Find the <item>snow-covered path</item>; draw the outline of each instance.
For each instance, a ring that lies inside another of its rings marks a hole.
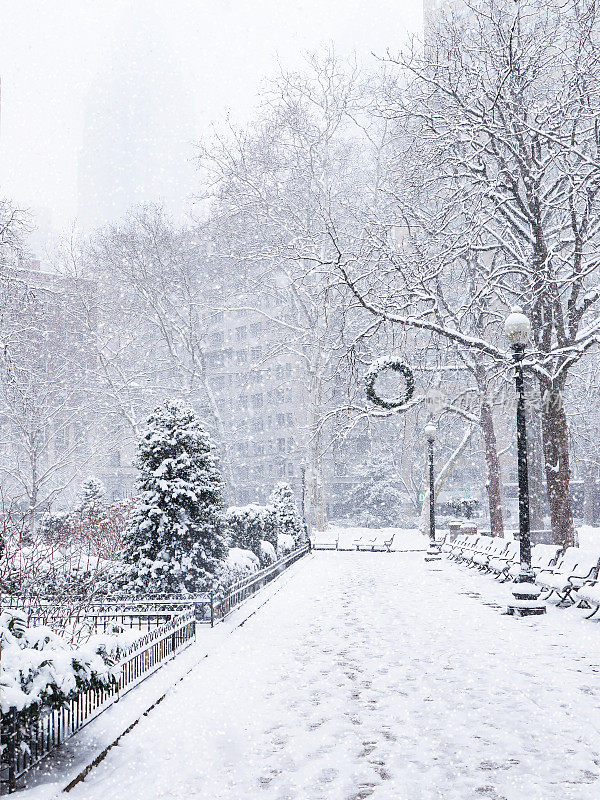
[[[423,563],[423,555],[322,552],[307,560],[288,585],[227,639],[217,653],[212,654],[69,794],[73,800],[110,800],[150,798],[254,800],[393,798],[397,800],[467,800],[485,798],[513,800],[591,800],[600,797],[600,628],[575,609],[551,609],[545,618],[515,619],[501,615],[494,602],[502,602],[506,588],[448,562],[434,568]]]

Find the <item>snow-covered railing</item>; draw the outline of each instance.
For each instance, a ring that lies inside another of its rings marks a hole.
[[[300,546],[277,561],[262,570],[236,582],[229,587],[223,597],[213,595],[212,600],[212,612],[211,624],[220,619],[224,619],[237,605],[257,591],[280,574],[298,560],[309,552],[309,544]]]
[[[18,779],[64,741],[87,724],[156,670],[195,638],[195,622],[194,608],[189,608],[159,627],[147,633],[128,648],[117,664],[118,677],[110,689],[89,689],[78,692],[61,709],[43,709],[36,717],[26,710],[20,711],[12,707],[4,717],[2,733],[2,781],[8,784],[9,792],[15,791]]]

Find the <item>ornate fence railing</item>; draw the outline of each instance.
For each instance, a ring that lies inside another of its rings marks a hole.
[[[82,728],[193,640],[195,636],[195,620],[193,610],[188,609],[143,636],[127,649],[116,666],[119,675],[113,685],[105,689],[89,689],[78,692],[62,708],[42,710],[37,716],[32,716],[27,710],[19,711],[12,707],[4,716],[2,730],[2,781],[8,785],[9,792],[15,791],[18,779],[61,743]]]
[[[309,544],[299,547],[264,569],[234,583],[222,593],[215,592],[183,597],[156,597],[143,600],[115,600],[90,603],[82,613],[74,615],[77,622],[92,626],[94,632],[104,630],[112,623],[148,632],[127,649],[118,664],[118,679],[109,689],[90,689],[79,692],[61,709],[43,709],[35,719],[29,713],[11,708],[3,718],[1,779],[8,787],[9,792],[15,791],[18,779],[64,741],[86,725],[193,640],[197,623],[211,624],[223,620],[243,601],[251,596],[309,552]],[[30,624],[35,624],[37,614],[29,617]]]

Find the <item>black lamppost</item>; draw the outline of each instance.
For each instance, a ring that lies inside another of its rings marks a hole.
[[[531,568],[531,552],[527,450],[527,441],[523,368],[522,364],[526,345],[532,326],[520,307],[514,307],[505,322],[505,332],[512,348],[515,367],[515,378],[517,397],[517,452],[518,464],[520,567],[518,578],[513,587],[514,603],[508,605],[508,614],[521,615],[544,614],[547,607],[538,601],[540,590],[535,584],[535,575]]]
[[[301,473],[301,514],[305,540],[309,546],[309,550],[312,549],[310,537],[306,520],[306,465],[302,464],[300,469]]]
[[[435,513],[435,498],[434,475],[433,446],[436,435],[436,426],[431,422],[426,425],[424,430],[427,441],[429,485],[429,548],[424,559],[427,561],[439,560],[441,557],[440,550],[436,542]]]

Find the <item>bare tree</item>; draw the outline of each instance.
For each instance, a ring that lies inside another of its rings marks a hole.
[[[360,253],[339,249],[338,269],[356,297],[372,314],[398,324],[435,333],[489,365],[506,363],[500,323],[511,305],[522,304],[533,320],[534,350],[525,365],[535,376],[539,387],[547,490],[555,541],[572,544],[574,535],[571,501],[568,428],[562,400],[570,370],[598,340],[599,327],[597,279],[599,161],[598,23],[595,3],[515,4],[497,0],[477,0],[461,7],[453,4],[432,21],[425,49],[419,47],[390,60],[400,71],[398,83],[387,87],[379,110],[396,123],[399,150],[388,191],[387,215],[372,222]],[[385,245],[390,229],[401,230],[400,245],[395,251]],[[480,311],[485,311],[485,327],[472,324]]]

